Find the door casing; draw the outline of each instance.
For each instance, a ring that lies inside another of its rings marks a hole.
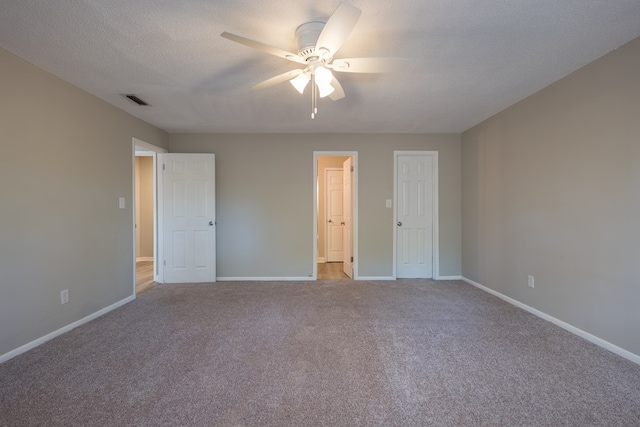
[[[313,185],[312,189],[313,199],[313,241],[312,279],[317,280],[318,241],[318,187],[317,183],[318,171],[318,158],[328,156],[350,156],[353,160],[354,171],[353,178],[353,191],[352,198],[353,202],[352,219],[352,236],[353,245],[352,250],[353,260],[353,279],[359,280],[358,265],[358,151],[313,151],[313,164],[312,168],[313,178]]]
[[[136,154],[143,154],[153,158],[153,181],[154,203],[154,281],[162,284],[162,271],[159,267],[159,241],[161,233],[159,233],[159,217],[158,213],[159,199],[158,167],[158,154],[166,153],[166,150],[133,137],[132,140],[132,171],[135,171],[135,162]],[[136,282],[136,231],[135,227],[136,221],[136,212],[134,200],[136,196],[135,191],[135,173],[132,173],[132,193],[131,202],[132,206],[133,236],[133,293],[135,296]]]

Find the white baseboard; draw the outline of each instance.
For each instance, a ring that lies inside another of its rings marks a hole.
[[[217,277],[216,281],[220,282],[225,281],[314,281],[318,279],[311,277],[303,276],[301,277]],[[356,276],[353,280],[381,281],[396,280],[393,276]]]
[[[81,325],[97,318],[135,299],[135,294],[126,298],[100,310],[68,325],[13,350],[0,356],[0,364],[38,346]]]
[[[300,277],[217,277],[216,282],[233,281],[313,281],[317,280],[317,278],[305,276]],[[396,280],[393,276],[356,276],[353,280],[377,281],[381,281]]]
[[[326,262],[326,257],[318,257],[317,262],[318,263],[326,263],[327,261]]]
[[[635,363],[640,365],[640,356],[613,344],[556,318],[507,296],[462,276],[462,280],[507,302],[556,325],[580,337]]]
[[[137,257],[136,260],[136,262],[149,261],[153,261],[154,259],[154,257]]]
[[[434,280],[462,280],[462,276],[439,276]]]
[[[316,280],[312,277],[306,276],[300,277],[217,277],[216,281],[220,282],[225,281],[307,281]]]

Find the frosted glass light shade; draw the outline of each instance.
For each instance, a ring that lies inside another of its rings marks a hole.
[[[326,85],[330,85],[331,82],[333,78],[333,76],[330,70],[324,67],[320,66],[315,69],[315,78],[316,82],[319,86]]]
[[[334,87],[329,84],[324,84],[322,85],[318,84],[319,95],[322,99],[323,98],[329,95],[335,91]]]
[[[310,77],[305,73],[301,73],[293,79],[290,80],[290,82],[294,87],[300,94],[303,94],[304,90],[309,82],[310,81]]]
[[[333,81],[333,76],[330,70],[324,67],[317,67],[315,70],[315,80],[318,87],[320,97],[323,98],[331,94],[335,89],[331,85],[332,79]]]

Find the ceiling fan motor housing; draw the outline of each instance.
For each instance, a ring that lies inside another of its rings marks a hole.
[[[314,21],[308,22],[301,25],[296,29],[295,34],[298,50],[298,55],[307,60],[314,57],[318,57],[319,55],[316,51],[315,47],[320,34],[325,25],[325,22]]]

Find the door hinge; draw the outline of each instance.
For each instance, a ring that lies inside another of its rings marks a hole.
[[[163,171],[166,170],[166,166],[163,162]]]
[[[163,260],[163,266],[166,266],[166,260]]]
[[[353,172],[354,172],[354,168],[353,164],[350,168],[350,171]]]
[[[355,261],[354,260],[353,255],[350,259],[351,262]]]

